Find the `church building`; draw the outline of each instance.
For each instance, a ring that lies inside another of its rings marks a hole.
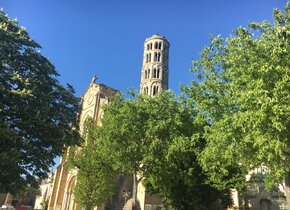
[[[146,39],[144,45],[143,64],[141,74],[140,93],[145,94],[149,96],[153,96],[164,90],[168,89],[168,72],[169,49],[170,44],[166,38],[157,34],[156,34],[151,37]],[[57,166],[52,190],[52,195],[49,200],[48,209],[51,210],[79,210],[83,209],[75,202],[73,193],[74,187],[77,181],[77,170],[72,170],[67,168],[67,153],[63,155],[63,156],[59,165]],[[110,98],[118,92],[118,91],[103,84],[99,84],[95,83],[96,77],[94,76],[89,86],[81,98],[82,108],[80,115],[80,130],[82,134],[84,121],[90,116],[98,127],[99,127],[103,113],[103,106],[110,103]],[[129,177],[125,177],[124,179],[120,179],[118,189],[116,189],[116,194],[109,204],[94,208],[98,210],[102,209],[121,210],[131,210],[131,202],[130,202],[133,183],[133,179]],[[150,195],[140,183],[138,186],[137,199],[141,210],[155,210],[162,208],[162,204],[158,195]]]

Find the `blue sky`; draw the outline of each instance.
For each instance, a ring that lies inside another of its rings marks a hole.
[[[0,0],[0,5],[11,19],[17,17],[20,26],[26,27],[32,38],[42,46],[41,52],[54,64],[61,75],[58,79],[63,84],[69,83],[76,89],[76,96],[81,96],[88,86],[93,75],[96,74],[99,82],[126,93],[129,87],[139,89],[141,74],[143,51],[144,40],[156,33],[166,36],[170,43],[169,70],[169,88],[178,94],[180,84],[189,84],[193,77],[190,71],[192,59],[198,59],[201,51],[209,42],[209,34],[228,36],[237,26],[245,26],[252,21],[261,21],[265,20],[272,21],[272,12],[274,7],[282,8],[287,0],[148,0],[144,1],[138,0]]]
[[[139,88],[141,73],[144,40],[156,33],[164,35],[171,43],[169,61],[169,88],[178,94],[180,84],[189,84],[193,78],[190,69],[192,59],[198,59],[201,51],[209,42],[209,34],[228,36],[237,26],[245,26],[252,21],[272,20],[272,12],[275,7],[282,8],[287,0],[148,0],[144,1],[138,0],[0,0],[0,5],[11,18],[17,18],[20,26],[26,27],[32,38],[42,46],[41,52],[54,64],[61,75],[58,79],[64,84],[69,83],[75,88],[77,96],[81,96],[87,87],[93,75],[97,75],[99,83],[102,83],[126,93],[129,87]]]

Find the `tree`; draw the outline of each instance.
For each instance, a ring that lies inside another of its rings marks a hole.
[[[151,192],[158,192],[164,200],[165,203],[175,209],[207,209],[212,203],[219,198],[225,198],[226,193],[220,192],[209,185],[207,177],[203,172],[197,161],[196,155],[202,147],[202,140],[199,135],[203,132],[204,121],[195,118],[195,112],[192,106],[188,106],[187,103],[177,99],[173,93],[166,91],[152,98],[145,96],[139,95],[134,99],[124,99],[120,96],[116,97],[111,104],[105,107],[104,116],[102,120],[102,125],[93,129],[93,132],[88,134],[94,141],[95,149],[91,155],[84,154],[86,151],[80,154],[86,161],[92,160],[91,164],[97,164],[92,166],[97,168],[108,167],[108,171],[115,171],[115,175],[119,173],[126,175],[134,174],[134,183],[132,196],[134,205],[136,201],[137,187],[138,183],[143,182]],[[105,176],[99,176],[94,180],[90,180],[95,183],[107,183],[109,179]],[[91,147],[91,146],[89,144],[84,148]]]
[[[197,158],[200,149],[204,147],[202,139],[198,136],[192,137],[194,139],[181,137],[177,138],[171,143],[166,152],[167,153],[165,157],[160,157],[157,162],[149,176],[143,181],[146,187],[149,192],[159,193],[170,209],[188,209],[199,210],[218,209],[222,206],[227,207],[231,206],[230,190],[228,189],[220,191],[210,185],[211,183],[199,164]],[[217,203],[218,199],[220,199],[221,203]]]
[[[69,159],[69,168],[73,169],[77,168],[78,171],[77,176],[77,181],[76,185],[74,189],[74,198],[77,203],[86,210],[90,210],[95,206],[99,206],[103,204],[112,197],[114,192],[118,172],[113,168],[113,164],[110,160],[109,156],[107,157],[101,153],[102,151],[98,149],[97,137],[94,131],[94,124],[89,118],[85,121],[84,130],[85,128],[84,137],[86,140],[85,146],[84,144],[82,148],[76,147],[71,147],[69,151],[70,151]]]
[[[66,88],[61,85],[56,78],[58,74],[54,67],[49,60],[39,53],[40,45],[31,39],[29,35],[24,28],[19,28],[16,20],[11,20],[1,9],[0,14],[0,129],[1,143],[0,150],[0,191],[15,193],[28,185],[37,186],[37,182],[36,178],[45,178],[54,162],[53,160],[57,155],[61,155],[65,145],[71,145],[78,144],[80,141],[78,130],[77,114],[79,110],[79,100],[75,97],[73,88],[69,84]]]
[[[283,178],[287,175],[289,178],[290,160],[290,70],[290,5],[286,4],[284,13],[275,8],[274,13],[274,24],[264,21],[260,23],[253,22],[246,28],[240,27],[234,31],[233,35],[224,40],[221,36],[211,37],[211,44],[202,51],[200,60],[193,62],[193,70],[196,76],[190,87],[184,88],[191,100],[195,102],[200,115],[207,119],[210,125],[206,129],[204,137],[207,141],[206,146],[199,156],[200,163],[212,181],[222,190],[228,186],[242,190],[245,186],[245,175],[251,170],[260,166],[268,168],[268,173],[266,179],[266,186],[268,190],[275,184],[283,182]],[[239,169],[237,175],[229,179],[227,178],[231,165]],[[289,193],[287,189],[287,199],[290,206]]]

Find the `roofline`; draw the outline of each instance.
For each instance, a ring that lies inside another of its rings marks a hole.
[[[158,39],[165,40],[163,41],[167,42],[168,45],[170,45],[169,41],[167,40],[165,36],[157,34],[154,34],[154,35],[148,38],[146,38],[144,43],[145,43],[151,40]]]

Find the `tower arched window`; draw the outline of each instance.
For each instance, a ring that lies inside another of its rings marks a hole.
[[[151,62],[151,53],[149,53],[149,56],[148,61]]]
[[[158,53],[154,52],[154,61],[157,61],[157,54]]]
[[[147,63],[149,59],[148,58],[148,54],[146,54],[146,63]]]
[[[150,43],[150,50],[152,50],[152,43]]]
[[[157,78],[159,78],[160,74],[160,69],[158,67],[157,72]]]
[[[144,76],[146,80],[147,78],[147,70],[145,70],[145,75]]]
[[[157,71],[155,67],[153,70],[153,78],[157,78]]]
[[[158,62],[161,61],[161,53],[158,53],[157,60]]]
[[[147,50],[149,50],[149,44],[147,44]]]
[[[158,42],[155,42],[155,44],[154,48],[157,49],[158,49]]]
[[[148,69],[148,78],[151,78],[150,71],[150,69]]]
[[[158,47],[161,51],[162,46],[162,42],[159,42],[159,47]]]
[[[152,94],[153,96],[157,94],[159,89],[160,88],[156,85],[153,86],[153,90]]]

